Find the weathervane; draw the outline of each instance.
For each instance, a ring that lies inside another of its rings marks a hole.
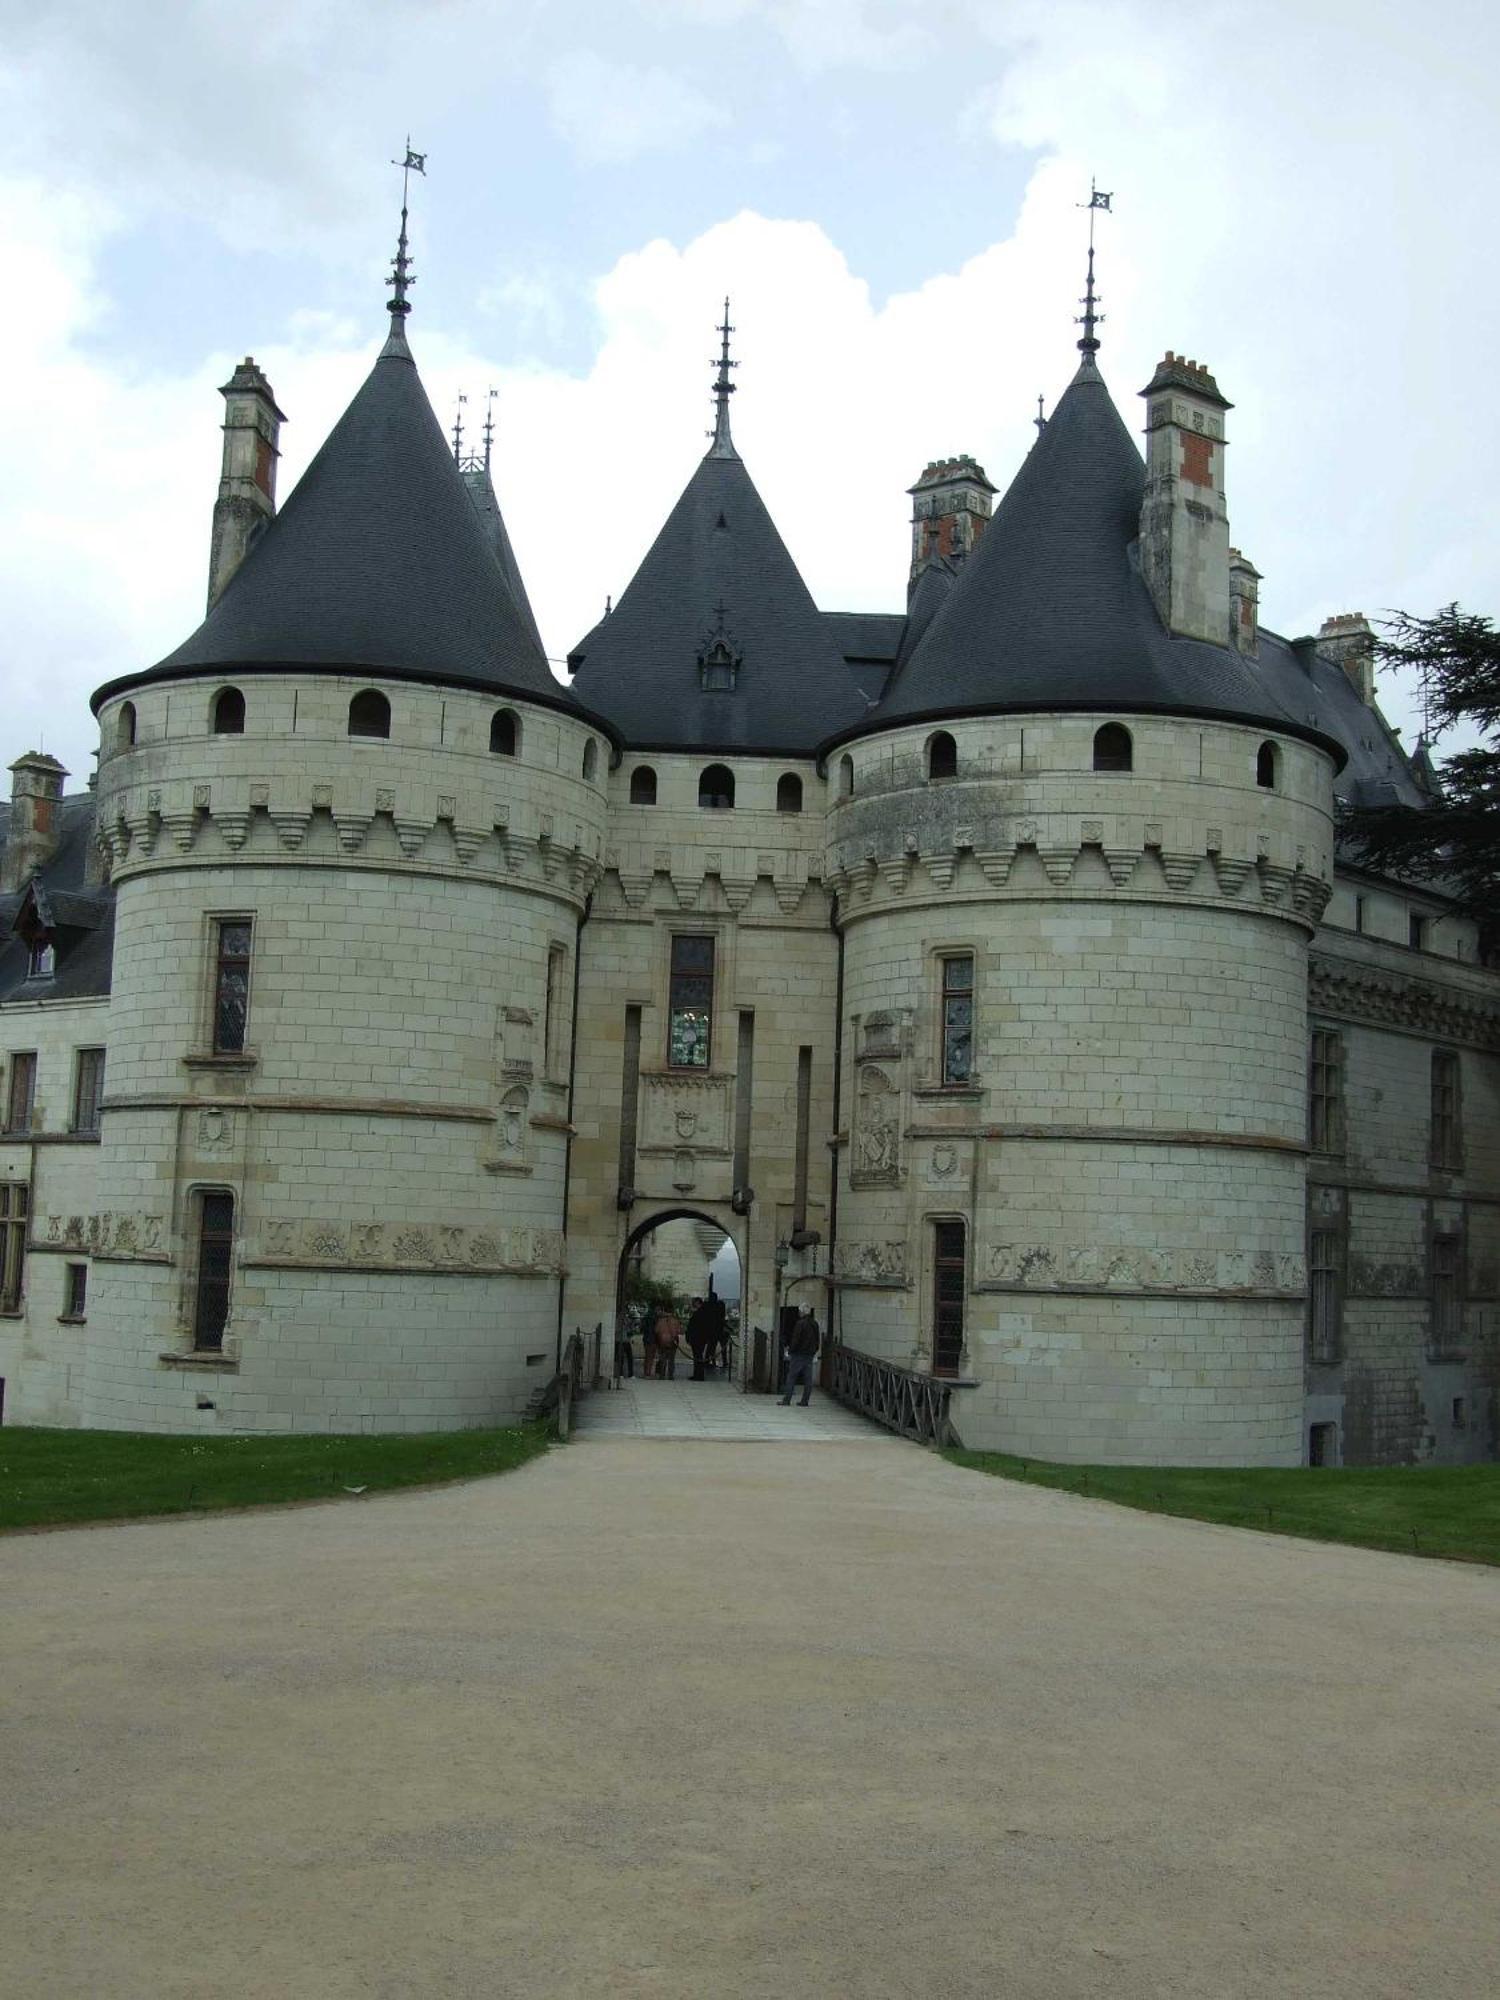
[[[391,281],[392,291],[389,310],[393,317],[404,318],[411,310],[406,293],[416,280],[410,269],[407,229],[410,172],[416,171],[425,177],[426,154],[413,152],[408,134],[403,160],[390,162],[403,170],[403,188],[400,230],[396,257],[393,261]]]
[[[712,435],[714,455],[734,456],[728,415],[729,397],[734,393],[736,385],[730,380],[730,372],[740,364],[729,357],[729,337],[735,330],[729,319],[730,300],[726,295],[724,303],[724,319],[717,329],[721,335],[721,346],[713,392],[716,405],[716,422]]]
[[[1085,332],[1076,344],[1087,360],[1091,360],[1101,346],[1095,331],[1096,326],[1103,323],[1105,316],[1096,311],[1097,302],[1094,287],[1094,218],[1097,211],[1112,212],[1112,193],[1099,191],[1091,175],[1091,193],[1089,203],[1076,205],[1087,209],[1090,215],[1086,293],[1081,301],[1086,311],[1074,322],[1083,326]]]

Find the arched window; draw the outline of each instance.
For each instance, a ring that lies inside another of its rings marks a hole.
[[[121,707],[118,713],[116,728],[117,747],[122,749],[134,746],[137,739],[137,715],[134,703],[126,701]]]
[[[657,776],[655,770],[648,766],[636,766],[631,773],[629,789],[629,802],[634,805],[654,805],[657,801]]]
[[[803,787],[801,777],[794,773],[785,773],[778,779],[776,802],[778,812],[794,814],[802,812],[803,806]]]
[[[1130,772],[1133,767],[1133,744],[1129,731],[1120,724],[1108,723],[1099,728],[1094,737],[1093,750],[1093,767],[1095,771]]]
[[[518,754],[519,730],[516,715],[507,708],[496,712],[492,718],[490,733],[490,750],[492,754],[514,756]]]
[[[732,772],[725,765],[716,764],[705,767],[700,776],[698,796],[699,807],[717,809],[733,809],[735,802],[735,780]]]
[[[220,691],[214,702],[212,718],[212,732],[216,734],[238,734],[244,732],[246,710],[245,697],[238,688],[228,687]]]
[[[1277,747],[1272,741],[1265,741],[1259,746],[1256,762],[1256,782],[1262,789],[1277,789],[1279,758]]]
[[[367,689],[355,695],[349,705],[348,734],[352,737],[387,739],[390,735],[391,713],[388,698],[377,690]]]
[[[927,775],[930,780],[950,778],[957,776],[957,750],[954,738],[947,731],[939,731],[930,738],[927,745]]]
[[[582,762],[582,775],[585,781],[593,782],[596,776],[598,751],[596,740],[590,739],[585,745]]]
[[[838,791],[841,798],[852,797],[854,790],[854,768],[851,756],[845,755],[840,760],[838,768]]]

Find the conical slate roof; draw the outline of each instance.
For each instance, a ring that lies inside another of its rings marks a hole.
[[[538,649],[545,651],[498,501],[487,464],[464,469],[463,479],[491,550],[498,563],[522,618]]]
[[[721,412],[720,431],[618,603],[570,655],[577,697],[640,748],[809,754],[821,739],[856,724],[868,708],[732,443]],[[719,635],[734,664],[732,690],[710,691],[702,686],[701,657]]]
[[[125,685],[187,673],[309,667],[492,688],[574,710],[578,704],[551,674],[523,592],[519,603],[496,551],[423,390],[398,319],[362,388],[193,636],[150,670],[98,692],[94,704]]]
[[[1265,635],[1257,660],[1224,646],[1170,635],[1164,628],[1140,570],[1136,550],[1145,480],[1145,465],[1091,358],[1086,358],[1015,478],[960,575],[869,720],[873,724],[968,713],[1081,709],[1138,713],[1165,712],[1241,720],[1321,740],[1327,737],[1315,685],[1284,644]]]

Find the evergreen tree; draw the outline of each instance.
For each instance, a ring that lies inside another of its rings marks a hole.
[[[1375,647],[1381,667],[1415,669],[1422,681],[1434,740],[1456,725],[1474,724],[1488,740],[1477,747],[1454,754],[1440,766],[1436,796],[1423,811],[1401,806],[1353,808],[1340,824],[1352,860],[1372,870],[1434,885],[1457,899],[1480,924],[1482,953],[1490,960],[1500,948],[1500,634],[1491,618],[1462,611],[1455,602],[1424,618],[1401,612],[1393,613]]]

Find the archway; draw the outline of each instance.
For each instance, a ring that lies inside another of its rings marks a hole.
[[[728,1382],[742,1378],[745,1363],[741,1334],[744,1271],[742,1246],[720,1220],[698,1208],[672,1205],[658,1210],[631,1229],[620,1252],[616,1292],[616,1373],[640,1374],[648,1359],[646,1333],[660,1311],[669,1310],[687,1328],[694,1300],[722,1300],[726,1346],[715,1346],[713,1378]],[[685,1343],[672,1370],[652,1379],[689,1380],[696,1369]]]

